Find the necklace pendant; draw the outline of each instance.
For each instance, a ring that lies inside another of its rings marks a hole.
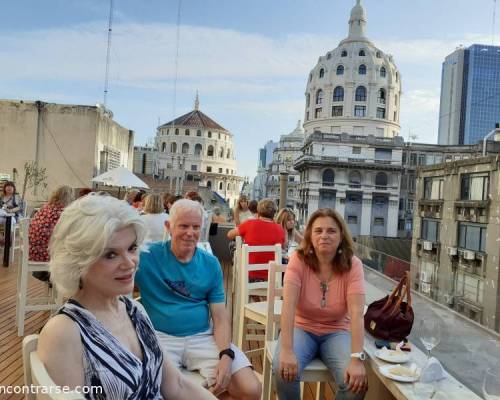
[[[325,308],[326,306],[326,300],[327,299],[323,298],[321,300],[321,308]]]

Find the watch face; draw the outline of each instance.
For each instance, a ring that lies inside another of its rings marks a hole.
[[[366,354],[363,352],[361,352],[360,355],[360,360],[365,361],[367,358]]]

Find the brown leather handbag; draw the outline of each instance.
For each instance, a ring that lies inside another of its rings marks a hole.
[[[390,294],[379,300],[375,301],[369,305],[365,314],[364,319],[365,329],[375,337],[381,339],[392,341],[400,341],[407,337],[411,331],[414,319],[414,313],[411,305],[410,278],[409,271],[406,274]],[[404,301],[406,297],[407,301]]]

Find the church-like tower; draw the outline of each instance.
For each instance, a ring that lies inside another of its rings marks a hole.
[[[399,135],[400,129],[399,121],[400,115],[401,77],[392,57],[376,47],[366,36],[366,12],[360,0],[357,0],[351,11],[349,22],[349,34],[335,49],[320,57],[317,64],[310,72],[305,93],[306,103],[303,127],[306,135],[319,131],[326,133],[345,133],[358,136],[394,137]]]

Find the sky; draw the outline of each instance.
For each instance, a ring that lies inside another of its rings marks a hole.
[[[281,135],[290,133],[303,118],[305,102],[304,94],[308,75],[320,56],[337,47],[339,42],[347,36],[349,15],[355,0],[180,0],[179,54],[176,58],[177,28],[179,0],[114,0],[113,24],[107,104],[119,124],[135,131],[135,145],[144,145],[156,135],[156,126],[192,110],[197,89],[200,97],[200,109],[231,132],[234,136],[239,175],[253,177],[256,173],[259,149],[269,140],[277,141]],[[103,102],[109,8],[110,0],[19,0],[0,3],[0,98],[91,105]],[[499,43],[497,31],[493,24],[494,0],[363,0],[367,15],[367,35],[377,47],[393,56],[401,75],[403,91],[400,120],[402,136],[416,135],[416,142],[437,143],[441,66],[445,57],[460,45]]]

